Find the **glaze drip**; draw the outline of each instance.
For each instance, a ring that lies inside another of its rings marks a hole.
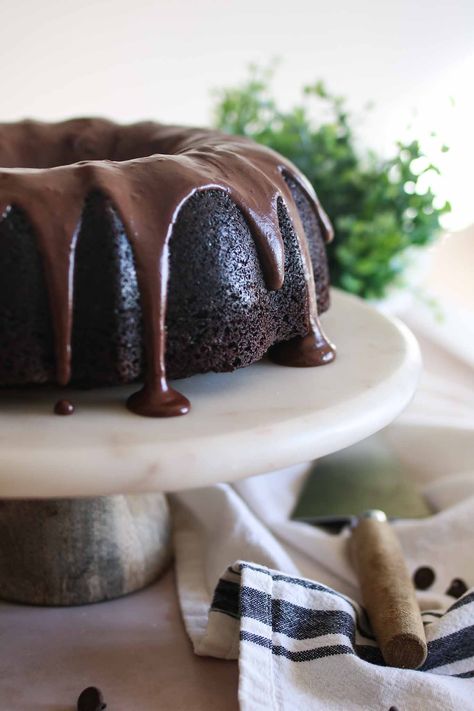
[[[326,240],[332,239],[332,228],[309,183],[290,163],[276,153],[245,138],[228,136],[219,132],[146,123],[122,126],[100,119],[81,119],[55,124],[28,121],[0,126],[0,159],[4,167],[0,168],[0,220],[14,207],[22,208],[32,223],[43,262],[54,332],[57,382],[65,386],[71,379],[71,346],[75,248],[85,201],[90,194],[98,191],[111,200],[123,224],[134,255],[143,316],[146,362],[144,387],[128,399],[128,407],[138,414],[155,417],[182,415],[189,411],[190,405],[186,398],[167,384],[165,366],[165,322],[167,298],[169,243],[180,208],[197,191],[218,189],[226,192],[241,211],[248,225],[257,249],[266,285],[271,290],[281,289],[284,281],[284,248],[278,220],[278,200],[283,199],[300,246],[308,294],[308,335],[275,346],[269,355],[277,362],[297,366],[321,365],[334,359],[334,349],[324,336],[318,318],[314,278],[306,238],[299,214],[285,179],[287,175],[299,184],[310,202]]]

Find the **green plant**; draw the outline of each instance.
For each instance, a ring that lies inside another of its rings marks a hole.
[[[218,91],[215,109],[215,124],[224,131],[248,136],[280,152],[296,164],[312,183],[335,228],[336,238],[327,248],[332,281],[334,285],[367,298],[379,298],[384,296],[388,287],[400,282],[412,247],[421,247],[433,241],[440,229],[440,216],[450,210],[449,202],[437,207],[431,187],[423,186],[419,179],[429,171],[440,172],[426,157],[418,141],[397,142],[395,155],[391,158],[384,158],[369,150],[361,151],[357,148],[352,118],[348,112],[345,100],[329,93],[322,82],[304,88],[301,103],[289,110],[282,110],[273,96],[271,88],[272,69],[263,70],[252,66],[250,75],[243,85]],[[324,120],[315,121],[315,104]]]

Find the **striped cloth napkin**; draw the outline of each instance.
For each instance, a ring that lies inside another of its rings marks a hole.
[[[179,599],[185,625],[197,654],[239,660],[239,700],[242,711],[368,710],[397,711],[474,709],[474,471],[474,429],[460,423],[459,428],[425,425],[415,429],[412,418],[409,425],[393,425],[382,436],[401,454],[437,513],[423,520],[395,522],[410,571],[418,581],[418,596],[428,640],[429,654],[422,670],[413,671],[385,667],[359,599],[357,580],[347,558],[347,531],[335,536],[288,518],[307,472],[303,466],[256,477],[231,485],[224,484],[174,495],[172,502],[175,525],[176,567]]]
[[[387,668],[374,639],[364,609],[349,598],[328,587],[300,577],[288,576],[268,568],[238,561],[226,571],[219,581],[214,594],[204,643],[215,656],[240,659],[240,701],[242,709],[384,709],[473,708],[474,701],[474,591],[467,592],[442,613],[423,611],[428,645],[428,658],[420,671],[411,671]]]

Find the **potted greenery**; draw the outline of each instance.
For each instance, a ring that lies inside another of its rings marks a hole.
[[[415,252],[432,243],[440,231],[440,216],[450,210],[449,202],[436,207],[435,196],[430,188],[418,189],[421,176],[428,171],[440,172],[425,156],[418,140],[397,143],[395,155],[390,158],[381,157],[372,151],[361,152],[356,146],[353,124],[344,99],[328,93],[321,81],[304,89],[301,103],[287,111],[281,109],[272,94],[271,81],[273,70],[261,70],[252,66],[249,78],[240,86],[218,91],[214,114],[216,126],[227,132],[245,135],[280,152],[294,162],[311,181],[335,228],[336,238],[329,247],[328,255],[333,285],[365,298],[375,300],[386,299],[395,289],[406,285],[408,268]],[[317,122],[314,116],[319,114],[329,118]]]

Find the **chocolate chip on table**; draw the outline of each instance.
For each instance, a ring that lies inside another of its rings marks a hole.
[[[103,698],[102,692],[98,688],[90,686],[83,690],[80,695],[77,702],[77,711],[103,711],[107,706]]]
[[[456,578],[451,581],[450,585],[446,593],[446,594],[455,598],[461,597],[469,589],[465,582],[462,579]]]
[[[54,413],[58,415],[70,415],[74,413],[75,409],[74,405],[68,400],[63,399],[56,402],[54,408]]]
[[[425,590],[429,588],[433,583],[435,579],[435,574],[434,570],[430,567],[426,566],[422,566],[417,569],[414,573],[413,577],[413,581],[415,586],[418,590]]]

